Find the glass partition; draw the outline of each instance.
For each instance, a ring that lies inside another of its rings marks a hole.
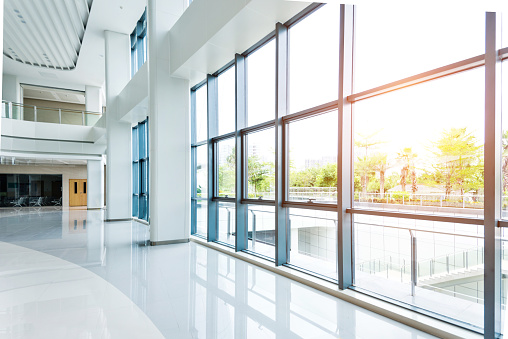
[[[0,174],[0,207],[12,207],[16,208],[29,207],[54,206],[62,206],[62,175],[38,174]]]

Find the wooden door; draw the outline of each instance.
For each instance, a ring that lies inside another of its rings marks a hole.
[[[87,179],[69,179],[69,206],[87,206]]]

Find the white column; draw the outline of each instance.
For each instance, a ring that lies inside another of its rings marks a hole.
[[[104,163],[102,159],[100,160],[87,160],[87,205],[88,209],[99,209],[103,208],[104,204]]]
[[[130,79],[130,60],[129,35],[109,31],[105,31],[106,85],[106,99],[108,106],[106,117],[107,143],[106,208],[106,220],[119,220],[131,218],[132,185],[131,180],[131,169],[132,165],[131,154],[131,123],[121,121],[117,118],[121,115],[118,105],[118,96]]]
[[[3,19],[4,5],[4,1],[2,0],[0,0],[0,18],[2,18],[0,22],[0,46],[3,46]],[[0,73],[3,74],[3,62],[0,62]],[[0,80],[0,94],[1,92],[3,96],[3,92],[2,83]],[[1,130],[1,120],[3,119],[0,119],[0,132]],[[1,137],[0,139],[0,150],[1,148]],[[1,113],[0,115],[1,117]],[[1,135],[1,131],[0,133]]]
[[[147,12],[148,18],[149,91],[150,179],[150,239],[152,243],[166,243],[184,241],[188,241],[190,232],[190,119],[189,106],[190,94],[188,80],[171,77],[169,71],[169,30],[184,10],[182,1],[176,0],[167,1],[159,0],[149,0]]]
[[[86,111],[97,112],[102,112],[102,105],[103,107],[102,100],[101,87],[85,85],[85,109]]]

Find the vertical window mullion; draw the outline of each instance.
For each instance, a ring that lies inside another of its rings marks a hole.
[[[196,142],[196,91],[192,89],[190,94],[191,104],[191,234],[195,234],[197,231],[197,201],[193,198],[197,198],[197,149],[194,145]]]
[[[352,207],[353,183],[353,165],[352,161],[353,147],[353,138],[352,133],[353,129],[352,108],[352,104],[347,101],[347,96],[352,94],[353,64],[353,44],[355,7],[351,5],[340,5],[340,31],[339,74],[339,91],[338,95],[339,105],[339,111],[338,128],[339,132],[338,145],[338,163],[337,167],[338,189],[338,259],[338,280],[340,289],[345,289],[353,284],[353,218],[351,214],[346,213],[346,209]]]
[[[246,72],[245,57],[236,53],[235,58],[235,119],[235,178],[236,182],[235,189],[235,204],[236,222],[235,251],[241,251],[247,248],[247,209],[246,205],[242,204],[241,200],[243,196],[243,186],[245,182],[245,174],[246,172],[243,160],[242,136],[240,130],[247,126],[246,99]]]
[[[217,187],[218,183],[216,179],[217,173],[217,162],[215,158],[216,152],[215,150],[216,144],[212,142],[212,138],[218,135],[218,106],[217,77],[209,74],[207,77],[207,118],[208,126],[207,130],[208,166],[208,188],[207,192],[208,214],[208,221],[207,240],[212,242],[217,240],[217,202],[212,200],[214,196],[218,191]]]
[[[288,28],[281,23],[277,23],[276,26],[276,114],[275,139],[275,220],[276,224],[275,237],[275,264],[278,266],[287,263],[288,241],[287,220],[287,211],[282,205],[287,187],[285,185],[287,165],[284,160],[284,125],[282,119],[287,113],[288,75]]]
[[[485,40],[486,44],[485,55],[485,135],[484,158],[484,252],[485,259],[484,270],[484,330],[485,338],[496,338],[501,331],[501,252],[502,248],[501,241],[501,230],[497,224],[501,217],[501,145],[502,135],[501,112],[501,61],[498,57],[497,51],[501,46],[501,16],[493,12],[486,12],[486,27]]]

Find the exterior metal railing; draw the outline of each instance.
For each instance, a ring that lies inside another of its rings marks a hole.
[[[27,121],[38,122],[62,124],[89,126],[93,126],[101,117],[103,113],[97,112],[83,111],[67,109],[43,107],[30,105],[26,105],[12,102],[2,101],[2,106],[1,117],[10,119]]]

